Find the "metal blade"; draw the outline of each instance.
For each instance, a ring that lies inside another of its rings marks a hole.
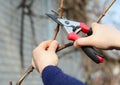
[[[61,25],[64,25],[58,20],[58,16],[53,15],[51,14],[47,14],[47,13],[45,14],[57,23]]]
[[[73,31],[73,27],[80,26],[80,22],[77,22],[65,19],[61,19],[57,16],[50,14],[45,14],[57,23],[63,26],[64,26],[64,27],[67,32],[68,33],[74,32]]]
[[[64,25],[64,26],[71,27],[75,27],[80,26],[80,22],[73,21],[65,19],[59,19],[58,17],[58,21]]]
[[[73,28],[78,27],[80,27],[80,22],[77,22],[65,19],[58,19],[60,23],[61,22],[64,26],[64,27],[67,32],[68,33],[69,33],[73,32]],[[76,32],[80,30],[79,28],[77,31],[76,29]]]

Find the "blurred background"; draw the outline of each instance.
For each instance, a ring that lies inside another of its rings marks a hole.
[[[32,51],[40,42],[50,39],[52,39],[53,35],[55,29],[57,24],[46,16],[45,13],[52,13],[51,10],[53,10],[59,13],[60,3],[61,0],[0,0],[0,85],[9,85],[9,81],[13,81],[13,85],[17,82],[25,70],[31,65]],[[120,85],[120,51],[118,50],[111,50],[103,51],[105,50],[100,50],[105,56],[106,61],[102,64],[97,64],[92,61],[85,55],[81,49],[76,49],[72,46],[58,52],[58,56],[60,57],[60,61],[59,66],[64,72],[84,82],[89,85]],[[65,1],[64,6],[65,7],[64,11],[63,16],[71,20],[79,21],[87,23],[90,26],[93,21],[94,23],[105,8],[111,1],[112,0],[63,0]],[[120,0],[116,0],[115,4],[113,5],[101,21],[100,23],[103,23],[111,25],[119,29],[120,31],[120,26],[119,28],[120,23],[119,18],[120,20],[120,10],[119,12],[120,6]],[[35,69],[25,80],[22,85],[43,85],[40,75]],[[57,36],[57,40],[63,45],[69,42],[66,37],[66,34],[61,28]],[[118,38],[120,37],[119,35]]]

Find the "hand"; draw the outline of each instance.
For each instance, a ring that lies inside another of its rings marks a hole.
[[[57,41],[53,40],[55,41],[50,40],[49,41],[45,41],[43,42],[37,47],[33,50],[33,56],[32,63],[33,67],[37,69],[38,71],[38,72],[42,73],[43,69],[47,66],[52,65],[56,66],[58,63],[58,57],[55,52],[59,45]]]
[[[118,38],[120,35],[120,31],[119,31],[113,27],[103,24],[101,24],[93,23],[92,26],[93,34],[90,36],[82,38],[80,38],[74,42],[74,46],[78,47],[81,46],[92,46],[98,48],[105,49],[109,49],[113,48],[118,49],[116,48],[120,49],[120,38]]]

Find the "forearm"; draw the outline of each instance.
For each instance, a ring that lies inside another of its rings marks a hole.
[[[44,85],[84,85],[82,82],[74,78],[63,73],[58,67],[54,66],[49,66],[45,68],[42,73],[42,77]]]

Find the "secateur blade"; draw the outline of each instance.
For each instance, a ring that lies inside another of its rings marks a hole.
[[[73,28],[79,26],[81,24],[78,22],[65,19],[61,19],[57,16],[50,14],[45,14],[57,23],[63,26],[64,26],[65,29],[67,33],[69,33],[73,32]]]
[[[57,23],[61,25],[63,25],[58,19],[59,17],[51,14],[47,14],[47,13],[45,14]]]

